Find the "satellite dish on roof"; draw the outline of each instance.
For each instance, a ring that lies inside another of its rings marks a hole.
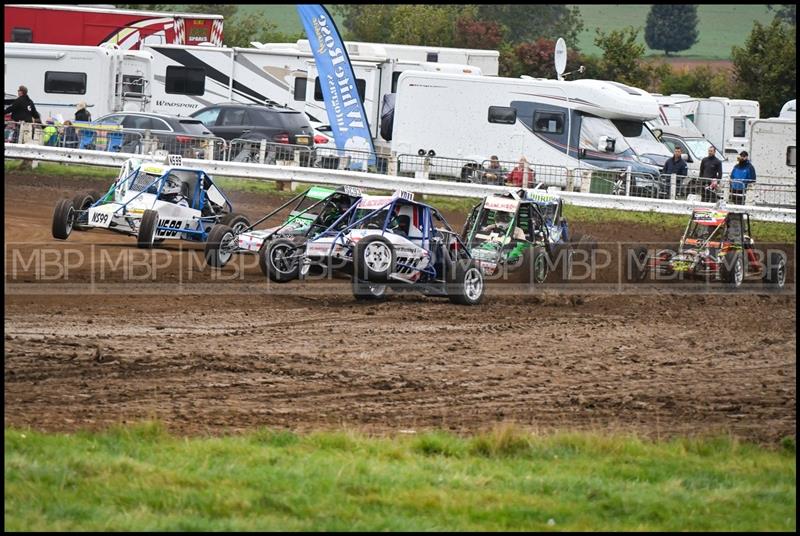
[[[554,57],[555,67],[559,80],[562,80],[562,75],[565,71],[567,59],[567,47],[565,42],[563,38],[559,38],[556,43]]]

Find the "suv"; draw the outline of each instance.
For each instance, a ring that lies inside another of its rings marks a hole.
[[[285,144],[305,146],[309,147],[309,152],[314,146],[314,133],[305,114],[292,109],[272,104],[268,105],[230,103],[209,106],[192,113],[191,117],[200,121],[216,135],[228,141],[239,140],[254,142],[265,140],[270,144]],[[259,146],[254,143],[240,144],[233,143],[231,160],[242,161],[255,160]],[[286,154],[276,155],[274,145],[269,155],[277,159],[290,159]]]
[[[170,154],[177,154],[189,158],[203,158],[204,152],[204,138],[214,138],[212,132],[196,119],[161,114],[140,112],[121,112],[105,115],[96,120],[93,124],[121,126],[124,130],[141,132],[143,136],[147,130],[158,142],[156,149],[166,150]],[[123,152],[136,153],[140,140],[137,136],[122,136],[119,150]],[[91,135],[92,131],[86,129],[83,135]]]

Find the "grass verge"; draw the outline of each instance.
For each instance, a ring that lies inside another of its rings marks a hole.
[[[728,437],[653,442],[632,436],[567,433],[539,436],[508,426],[467,438],[439,432],[376,438],[349,432],[320,432],[302,436],[282,431],[260,430],[239,437],[181,438],[168,435],[159,423],[143,423],[98,433],[50,434],[7,428],[5,432],[5,530],[102,530],[165,530],[418,531],[583,530],[690,531],[794,531],[796,526],[796,466],[794,439],[788,439],[776,450],[743,443]]]
[[[663,214],[652,212],[638,212],[607,209],[598,209],[566,205],[564,213],[568,221],[578,223],[626,223],[653,226],[675,230],[677,236],[684,228],[687,222],[687,216]],[[20,160],[5,160],[5,172],[35,173],[41,175],[57,175],[63,178],[90,179],[102,180],[105,186],[117,176],[118,169],[75,164],[67,166],[56,163],[41,162],[35,170],[19,170]],[[290,198],[309,185],[298,186],[298,191],[280,190],[276,182],[243,179],[219,176],[214,179],[224,191],[245,191]],[[769,222],[753,222],[752,234],[758,242],[779,243],[794,243],[796,239],[796,226],[792,224],[785,224]],[[466,215],[479,200],[471,198],[455,198],[435,196],[418,197],[445,212],[459,212]]]

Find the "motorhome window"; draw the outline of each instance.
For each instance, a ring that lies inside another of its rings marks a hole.
[[[392,75],[391,93],[396,93],[397,86],[399,78],[402,73],[403,72],[394,72]]]
[[[610,120],[603,118],[584,115],[581,121],[580,144],[580,148],[604,155],[618,155],[630,151],[630,147],[622,134]],[[604,147],[598,146],[602,137],[607,141],[609,138],[614,139],[614,147],[613,151],[606,151]]]
[[[668,157],[672,154],[663,143],[658,141],[643,122],[627,120],[613,120],[612,122],[636,153],[640,155],[648,154]]]
[[[565,114],[561,113],[543,112],[535,112],[534,117],[534,131],[553,134],[562,134],[564,130]]]
[[[165,91],[169,94],[203,95],[205,91],[205,69],[201,68],[192,68],[177,66],[167,66],[166,71]]]
[[[796,146],[788,146],[787,149],[786,165],[790,167],[796,167]]]
[[[516,122],[517,114],[515,108],[495,106],[490,106],[488,112],[488,120],[490,123],[507,124],[513,124]]]
[[[426,56],[426,61],[429,62],[438,62],[438,53],[434,52],[435,53],[427,53]]]
[[[123,93],[144,93],[144,78],[139,75],[123,75],[122,80],[122,89]]]
[[[359,96],[363,104],[365,98],[366,84],[366,79],[356,79],[356,85]],[[315,86],[314,99],[317,101],[324,101],[324,98],[318,76],[315,80]]]
[[[63,72],[47,71],[45,74],[45,93],[76,94],[86,94],[86,83],[87,77],[86,73],[70,72]]]
[[[29,28],[24,28],[16,27],[12,29],[12,35],[11,42],[29,43],[33,43],[32,34],[32,30]]]
[[[746,127],[746,118],[734,118],[733,133],[733,137],[741,138],[745,137]]]
[[[294,83],[294,101],[306,101],[307,78],[295,78]]]

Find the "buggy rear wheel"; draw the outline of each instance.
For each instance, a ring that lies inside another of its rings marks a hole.
[[[224,267],[230,260],[236,248],[235,235],[232,229],[227,225],[215,225],[209,234],[205,246],[205,258],[208,265],[218,268]]]
[[[156,241],[157,228],[159,216],[157,211],[149,209],[146,209],[143,214],[140,225],[137,237],[137,247],[144,249],[149,249],[153,248]]]
[[[232,212],[232,213],[227,214],[220,219],[220,223],[229,226],[235,235],[241,233],[250,226],[249,219],[241,213]]]
[[[738,289],[742,284],[744,277],[744,264],[741,252],[735,251],[726,254],[720,267],[720,278],[733,289]]]
[[[52,231],[53,238],[64,240],[68,238],[72,231],[75,219],[75,210],[72,200],[66,199],[62,199],[57,204],[53,214]]]
[[[299,278],[300,274],[301,263],[297,254],[299,247],[294,241],[287,239],[277,239],[270,241],[265,241],[259,252],[259,264],[263,274],[273,281],[281,283],[290,281]]]
[[[786,277],[786,258],[784,252],[771,252],[769,259],[769,263],[766,268],[766,272],[764,277],[764,281],[768,288],[775,290],[779,290],[784,289]]]

